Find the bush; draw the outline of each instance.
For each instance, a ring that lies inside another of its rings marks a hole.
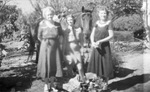
[[[112,40],[117,41],[127,41],[131,42],[134,41],[133,33],[128,31],[114,31],[114,39]]]
[[[116,31],[130,31],[134,32],[143,28],[143,26],[142,17],[138,14],[132,14],[134,15],[122,16],[120,17],[113,22],[114,28]]]

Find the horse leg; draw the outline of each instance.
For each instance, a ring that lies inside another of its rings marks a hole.
[[[90,49],[91,45],[90,35],[89,33],[88,40],[88,46]]]
[[[90,52],[89,51],[90,45],[90,38],[89,34],[86,34],[86,40],[85,38],[86,42],[86,53]]]
[[[36,54],[36,58],[35,63],[38,64],[38,60],[39,52],[37,49]]]
[[[39,56],[40,44],[38,43],[36,43],[36,60],[35,62],[37,65]]]
[[[85,48],[87,46],[86,43],[86,34],[83,34],[83,39],[84,43],[83,41],[83,47]]]

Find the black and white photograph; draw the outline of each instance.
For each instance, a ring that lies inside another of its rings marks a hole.
[[[150,0],[0,0],[0,92],[150,92]]]

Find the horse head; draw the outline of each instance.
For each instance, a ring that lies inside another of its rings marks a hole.
[[[81,28],[84,36],[83,39],[84,39],[84,43],[85,43],[89,44],[90,40],[90,38],[89,40],[92,28],[93,20],[92,22],[93,18],[92,20],[93,10],[87,9],[86,9],[83,7],[82,6],[81,12],[69,13],[68,12],[68,16],[70,14],[72,14],[74,18],[74,24],[75,28]],[[67,27],[67,23],[66,18],[67,14],[66,16],[61,16],[60,19],[61,19],[60,23],[63,30],[65,30]],[[56,19],[59,18],[58,16]]]
[[[82,9],[81,20],[80,18],[81,22],[81,23],[83,31],[85,34],[89,34],[91,32],[92,26],[92,10],[86,10],[83,6]]]
[[[92,10],[86,9],[83,7],[82,6],[82,11],[76,18],[75,23],[75,27],[79,27],[82,28],[84,36],[84,43],[89,43],[90,39],[89,40],[92,28],[92,15],[93,11]]]

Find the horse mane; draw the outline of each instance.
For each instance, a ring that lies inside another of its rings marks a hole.
[[[82,21],[82,13],[80,13],[80,14],[75,16],[74,25],[75,28],[82,28],[82,23],[81,25]]]
[[[67,27],[67,23],[66,18],[62,18],[64,19],[61,19],[60,23],[62,30],[65,30]]]

